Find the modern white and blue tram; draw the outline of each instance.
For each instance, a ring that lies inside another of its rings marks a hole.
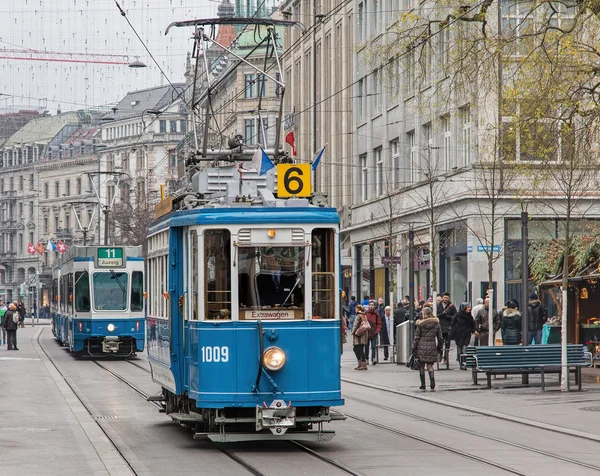
[[[144,350],[145,341],[144,310],[144,261],[140,246],[76,246],[70,248],[62,255],[54,269],[51,296],[52,331],[57,340],[73,352],[90,355],[95,357],[112,355],[129,356]]]
[[[263,439],[330,440],[335,432],[324,428],[324,423],[345,417],[329,408],[343,405],[340,377],[341,335],[340,307],[339,216],[335,209],[311,204],[308,199],[292,198],[288,200],[275,197],[268,188],[255,188],[252,196],[238,196],[238,182],[233,180],[224,194],[190,194],[179,202],[185,209],[170,211],[149,228],[147,267],[147,350],[154,381],[162,386],[163,394],[150,399],[163,402],[166,412],[176,421],[194,430],[194,437],[223,442]],[[220,176],[221,185],[237,171],[210,168],[197,174],[196,183],[206,183],[205,178]]]

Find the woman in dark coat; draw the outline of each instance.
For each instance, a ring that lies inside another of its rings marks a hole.
[[[466,301],[459,305],[459,310],[452,320],[451,327],[451,338],[456,342],[457,348],[457,360],[460,364],[461,369],[466,369],[466,368],[461,361],[460,356],[466,353],[466,348],[470,341],[472,335],[475,331],[475,323],[471,311],[471,307]]]
[[[503,341],[503,345],[518,345],[521,343],[522,327],[522,317],[520,313],[517,309],[517,304],[513,301],[509,301],[505,304],[506,308],[503,312],[501,324],[501,332]]]
[[[443,341],[441,328],[439,319],[433,316],[433,310],[428,307],[424,307],[422,311],[422,319],[418,320],[415,325],[415,335],[412,350],[413,356],[418,359],[421,384],[420,389],[425,390],[425,365],[427,365],[430,381],[430,386],[433,391],[435,384],[433,364],[439,361],[439,355],[441,352]]]
[[[24,304],[23,301],[19,301],[17,308],[17,311],[19,315],[19,327],[24,328],[24,320],[26,312],[26,309]]]
[[[13,315],[17,315],[17,306],[12,302],[9,306],[9,310],[5,314],[2,323],[2,327],[6,330],[7,336],[7,350],[19,350],[17,347],[16,335],[18,326],[17,322],[14,322]]]

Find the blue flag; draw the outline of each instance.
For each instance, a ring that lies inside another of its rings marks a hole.
[[[314,172],[317,168],[323,155],[324,151],[327,146],[327,144],[324,146],[316,153],[311,166],[311,167]]]
[[[260,174],[258,175],[263,175],[269,170],[275,167],[275,166],[261,147],[259,147],[253,156],[252,163],[253,168]]]

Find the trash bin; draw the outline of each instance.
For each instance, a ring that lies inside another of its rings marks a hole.
[[[396,326],[396,364],[405,364],[407,361],[411,353],[411,345],[409,341],[410,329],[411,321],[406,321]]]

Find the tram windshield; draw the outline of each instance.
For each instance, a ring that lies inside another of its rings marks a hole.
[[[304,303],[304,277],[303,273],[305,257],[305,247],[240,247],[239,252],[239,287],[240,319],[272,318],[277,319],[302,319]],[[284,308],[288,310],[278,312],[272,316],[267,312],[261,312],[257,314],[256,310],[269,310],[274,308]]]
[[[93,273],[94,308],[97,310],[126,310],[127,306],[128,286],[128,274],[124,272],[116,272],[111,270],[106,272],[97,272]]]

